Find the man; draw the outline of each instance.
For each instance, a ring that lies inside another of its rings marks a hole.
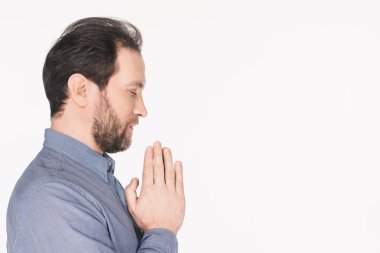
[[[141,252],[158,252],[167,253],[177,252],[177,242],[176,235],[183,222],[185,206],[183,183],[182,164],[178,161],[173,164],[170,148],[162,148],[160,142],[156,141],[153,146],[148,147],[145,152],[141,192],[137,198],[138,179],[134,178],[124,190],[114,175],[115,163],[108,154],[125,150],[130,146],[134,126],[138,124],[139,118],[147,115],[142,94],[145,82],[144,63],[140,52],[142,41],[139,31],[131,23],[107,18],[86,18],[73,23],[65,31],[48,53],[43,70],[43,78],[46,95],[50,103],[51,115],[51,127],[45,130],[45,140],[41,151],[26,169],[16,184],[9,203],[7,215],[8,252]]]

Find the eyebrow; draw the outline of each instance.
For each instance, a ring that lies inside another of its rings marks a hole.
[[[135,85],[142,89],[146,88],[145,87],[145,84],[141,82],[137,81],[135,82],[131,82],[127,84],[130,85]]]

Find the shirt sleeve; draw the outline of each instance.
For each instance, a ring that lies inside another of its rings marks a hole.
[[[68,186],[57,182],[44,183],[36,187],[24,198],[19,212],[17,215],[17,226],[16,230],[17,238],[10,252],[47,252],[64,253],[71,252],[112,253],[115,251],[104,220],[100,212],[89,199],[82,194]]]
[[[160,228],[156,228],[148,231],[145,233],[140,243],[140,246],[137,253],[178,253],[178,244],[176,236],[173,232],[167,229]]]

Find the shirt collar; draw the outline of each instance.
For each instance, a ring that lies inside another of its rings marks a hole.
[[[98,154],[86,145],[71,137],[61,133],[55,131],[51,129],[45,129],[45,135],[44,146],[57,150],[63,153],[87,168],[93,171],[99,175],[107,182],[108,182],[107,172],[110,171],[113,175],[115,168],[115,162],[106,152],[102,155]]]

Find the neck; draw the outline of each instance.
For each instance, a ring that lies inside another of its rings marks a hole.
[[[51,124],[50,128],[55,131],[66,135],[86,145],[97,153],[102,155],[104,153],[103,152],[96,143],[92,135],[92,132],[91,125],[87,126],[82,125],[84,124],[76,123],[76,124],[72,122],[78,122],[80,121],[70,120],[70,124],[69,125],[68,120],[63,117],[59,117],[61,118],[54,118],[51,120]]]

